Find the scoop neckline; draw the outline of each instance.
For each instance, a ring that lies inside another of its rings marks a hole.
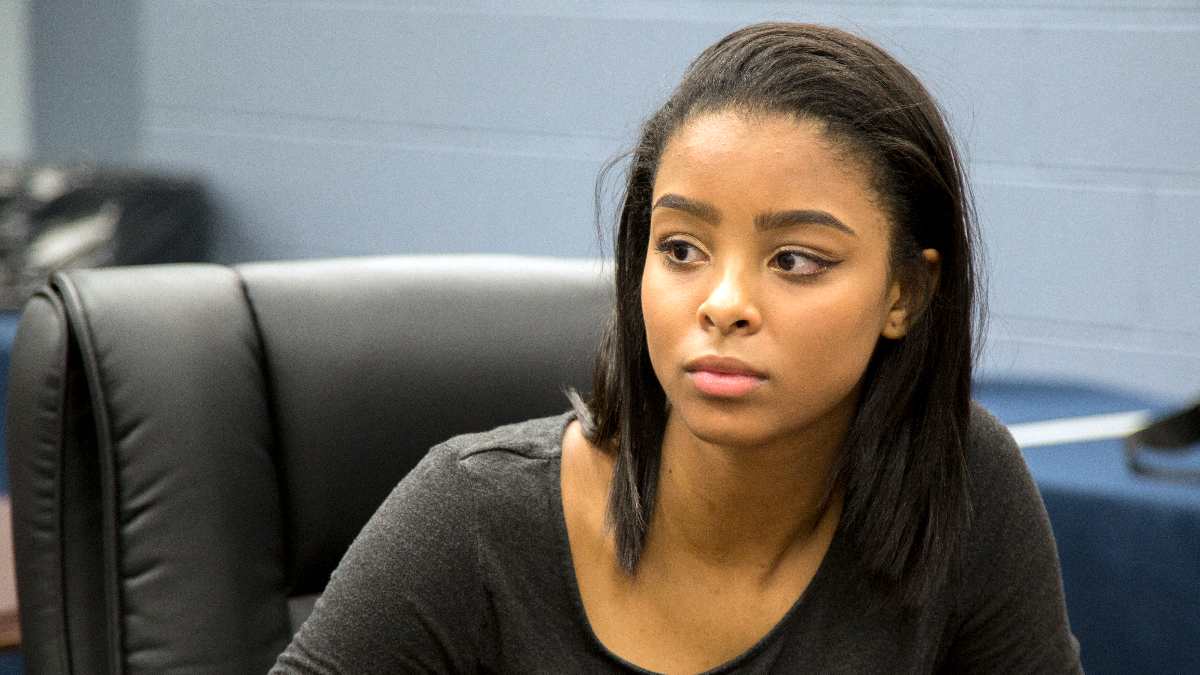
[[[596,635],[584,607],[571,551],[562,498],[562,441],[569,424],[577,418],[573,411],[566,414],[562,423],[557,426],[558,433],[554,441],[557,450],[549,463],[553,477],[550,494],[551,509],[555,517],[556,543],[560,552],[560,566],[575,619],[583,627],[594,648],[611,661],[639,675],[664,675],[635,664],[614,653]],[[794,623],[803,611],[806,600],[815,594],[814,589],[828,583],[827,579],[831,573],[832,559],[840,555],[844,537],[841,518],[832,539],[812,579],[783,616],[754,644],[732,659],[695,675],[723,675],[734,671],[758,656],[784,635],[789,624]]]

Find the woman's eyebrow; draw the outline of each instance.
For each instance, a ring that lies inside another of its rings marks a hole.
[[[661,196],[654,204],[652,210],[662,207],[678,210],[693,216],[714,226],[719,224],[721,217],[720,211],[710,204],[689,199],[676,194],[668,193]]]
[[[847,233],[851,235],[856,235],[855,231],[827,212],[815,210],[796,210],[790,211],[777,212],[757,215],[755,219],[755,226],[759,231],[799,225],[812,224],[827,226]]]
[[[761,214],[755,217],[755,227],[760,231],[800,225],[814,224],[830,227],[856,236],[856,232],[830,213],[817,210],[794,210]],[[721,218],[720,211],[710,204],[690,199],[674,193],[666,193],[655,202],[652,209],[667,208],[682,211],[714,226],[719,225]]]

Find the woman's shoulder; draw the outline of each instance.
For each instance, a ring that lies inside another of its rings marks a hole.
[[[1005,425],[980,403],[971,401],[969,434],[967,448],[967,463],[973,494],[983,488],[988,490],[1002,488],[1033,482],[1018,446]]]
[[[497,427],[489,431],[456,436],[433,447],[392,491],[360,535],[377,535],[380,540],[410,540],[414,537],[435,539],[443,543],[453,540],[474,546],[482,525],[504,514],[520,516],[519,511],[528,509],[553,489],[554,472],[549,463],[560,454],[562,431],[570,420],[569,413]]]
[[[959,542],[957,592],[958,637],[948,661],[964,673],[977,668],[987,672],[1079,672],[1078,644],[1069,632],[1059,565],[1049,519],[1039,492],[1017,444],[1002,423],[980,404],[973,402],[967,456],[971,511],[970,523]]]
[[[573,418],[573,412],[501,426],[485,432],[462,434],[434,446],[410,473],[402,480],[380,509],[380,515],[386,520],[417,509],[426,512],[424,528],[446,535],[456,531],[471,541],[473,547],[509,540],[513,531],[541,527],[553,520],[552,500],[559,490],[559,461],[565,428]]]
[[[573,418],[573,412],[500,426],[488,431],[458,435],[434,446],[401,484],[408,482],[442,481],[480,483],[509,482],[533,471],[542,481],[549,475],[542,469],[561,456],[562,438],[566,427]]]
[[[1005,425],[981,404],[972,401],[968,443],[966,444],[968,477],[973,521],[989,521],[992,514],[1006,513],[1004,520],[1021,519],[1032,519],[1048,525],[1042,500],[1020,449]]]
[[[457,435],[433,447],[426,458],[440,464],[469,464],[485,459],[512,458],[512,461],[529,460],[540,461],[554,458],[560,453],[562,436],[567,425],[574,417],[573,412],[503,425],[487,431]]]
[[[354,668],[328,668],[336,672],[468,672],[476,670],[484,616],[490,606],[484,588],[496,574],[524,574],[530,578],[549,578],[550,573],[528,574],[532,564],[550,565],[553,540],[547,535],[548,497],[554,490],[552,459],[559,453],[562,431],[571,417],[562,415],[498,427],[490,431],[457,436],[434,447],[394,489],[348,549],[307,623],[281,659],[279,672],[326,672],[319,664],[340,664]]]
[[[991,549],[997,546],[1024,546],[1050,537],[1049,522],[1038,490],[1019,447],[1007,429],[993,414],[980,404],[972,402],[969,435],[966,452],[970,502],[970,526],[967,541],[975,548]]]

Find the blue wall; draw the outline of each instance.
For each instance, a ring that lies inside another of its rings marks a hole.
[[[215,256],[224,261],[379,253],[489,251],[576,256],[600,254],[593,228],[593,181],[600,164],[630,142],[639,121],[656,106],[697,51],[734,28],[762,18],[827,22],[873,37],[914,69],[947,107],[969,158],[990,255],[993,317],[986,368],[990,374],[1094,380],[1177,398],[1200,392],[1200,7],[1188,0],[1110,0],[1106,2],[1011,0],[988,7],[951,1],[839,4],[705,2],[455,1],[430,2],[142,0],[135,23],[138,49],[133,64],[114,46],[113,84],[137,95],[136,135],[123,152],[154,164],[201,173],[215,186],[223,216]],[[45,125],[34,130],[47,148]]]
[[[43,159],[128,161],[136,159],[143,121],[143,107],[140,38],[138,27],[140,0],[18,0],[24,3],[28,22],[30,124],[35,156]]]

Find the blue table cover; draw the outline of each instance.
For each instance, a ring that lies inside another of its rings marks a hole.
[[[1165,482],[1134,475],[1125,465],[1121,440],[1106,440],[1026,448],[1023,452],[1049,512],[1060,557],[1069,616],[1074,633],[1080,642],[1083,662],[1087,675],[1200,675],[1200,486]],[[1148,409],[1162,415],[1169,410],[1161,401],[1098,388],[1045,383],[981,382],[975,386],[975,397],[1007,424]],[[1182,465],[1200,466],[1199,447],[1181,459]]]

